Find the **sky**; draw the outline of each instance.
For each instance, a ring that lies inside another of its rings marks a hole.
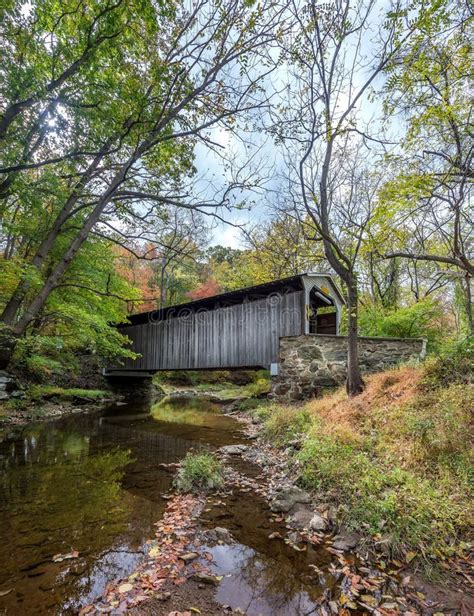
[[[216,219],[211,223],[210,240],[210,245],[221,245],[233,248],[243,248],[245,239],[241,230],[234,225],[244,226],[248,228],[269,219],[270,215],[268,204],[268,193],[263,189],[257,192],[253,191],[234,193],[237,199],[247,204],[252,209],[216,209],[216,212],[230,224],[226,224]],[[195,164],[199,176],[215,179],[215,183],[221,187],[225,187],[232,179],[230,171],[224,168],[224,162],[218,153],[199,143],[195,150]],[[236,166],[246,166],[249,156],[239,139],[232,132],[217,128],[212,131],[212,139],[223,147],[224,154],[233,160]],[[265,172],[267,189],[276,182],[276,173],[272,161],[278,156],[272,143],[267,140],[264,144],[262,139],[260,143],[262,150],[259,155],[269,163]]]

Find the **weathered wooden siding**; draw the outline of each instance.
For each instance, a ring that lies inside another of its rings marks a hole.
[[[133,350],[142,356],[136,360],[126,360],[123,366],[114,368],[129,370],[151,370],[220,368],[246,366],[265,366],[278,361],[279,337],[298,335],[303,331],[304,290],[278,296],[272,295],[264,299],[211,310],[203,310],[189,315],[181,315],[159,322],[126,327],[120,330],[131,339]]]

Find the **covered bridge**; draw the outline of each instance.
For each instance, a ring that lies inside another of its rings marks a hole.
[[[316,273],[304,273],[298,275],[158,310],[132,315],[128,323],[119,327],[120,332],[129,337],[133,351],[141,355],[137,360],[126,359],[120,366],[109,366],[105,374],[116,375],[140,376],[162,370],[219,369],[250,367],[270,367],[279,361],[279,338],[286,336],[297,336],[307,334],[337,334],[339,330],[340,316],[344,300],[330,275]]]

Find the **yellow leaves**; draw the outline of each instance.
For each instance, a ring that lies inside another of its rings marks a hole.
[[[353,610],[359,609],[358,608],[356,604],[349,596],[342,592],[340,596],[339,601],[340,605]]]
[[[159,556],[160,555],[160,551],[159,547],[155,546],[151,548],[148,554],[151,558],[155,558]]]
[[[417,555],[417,553],[412,551],[410,551],[405,554],[405,559],[407,563],[410,563]]]

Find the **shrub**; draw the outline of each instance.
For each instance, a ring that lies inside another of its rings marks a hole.
[[[49,382],[58,378],[63,377],[66,373],[70,374],[78,370],[78,366],[77,361],[73,354],[65,348],[64,342],[60,337],[56,336],[30,335],[19,339],[15,349],[13,360],[14,367],[22,372],[27,377],[37,382]]]
[[[436,358],[431,358],[425,363],[423,383],[426,389],[435,389],[448,386],[453,383],[474,383],[474,336],[469,336],[464,339],[445,344]]]
[[[385,309],[378,305],[370,305],[363,308],[360,312],[359,320],[360,334],[367,336],[404,337],[411,338],[426,338],[428,342],[428,349],[433,350],[437,349],[446,332],[443,316],[443,312],[440,304],[433,300],[427,299],[408,306],[393,310]]]
[[[223,472],[223,467],[219,460],[212,454],[208,453],[188,453],[182,462],[175,481],[175,484],[178,490],[184,492],[204,492],[213,490],[221,487],[224,483]]]
[[[33,355],[25,359],[25,371],[34,381],[42,382],[54,376],[61,376],[65,371],[64,366],[59,361],[40,355]]]

